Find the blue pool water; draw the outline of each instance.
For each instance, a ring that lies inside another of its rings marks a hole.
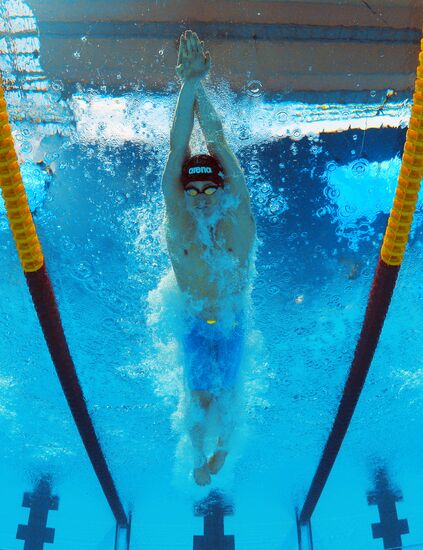
[[[332,103],[323,115],[317,104],[289,101],[259,93],[234,94],[227,85],[207,89],[225,123],[225,133],[245,173],[257,226],[258,243],[251,292],[251,325],[248,330],[239,394],[236,437],[226,465],[209,488],[196,487],[191,476],[192,454],[183,419],[185,408],[178,320],[179,296],[166,248],[162,226],[164,211],[160,180],[168,152],[169,129],[177,95],[173,93],[154,94],[143,91],[119,94],[81,88],[66,97],[57,81],[30,108],[55,105],[57,119],[43,122],[13,119],[13,132],[22,163],[22,173],[68,341],[89,410],[125,509],[132,510],[131,549],[192,549],[194,536],[203,535],[203,520],[193,509],[213,490],[219,490],[233,510],[225,519],[225,534],[234,535],[237,550],[293,550],[298,547],[294,510],[302,505],[328,435],[359,336],[369,292],[397,182],[410,107],[410,97],[398,97],[377,115],[384,94],[372,95],[370,103]],[[49,512],[47,526],[55,530],[54,549],[104,550],[114,548],[115,523],[72,420],[40,329],[3,209],[0,224],[2,275],[0,279],[0,446],[1,457],[0,550],[23,549],[23,541],[16,538],[18,525],[28,525],[29,509],[23,505],[24,492],[34,492],[40,479],[46,478],[59,504]],[[377,507],[367,502],[381,475],[397,498],[398,519],[407,519],[409,533],[402,533],[403,547],[423,548],[422,404],[423,400],[423,203],[420,196],[408,247],[386,322],[368,378],[344,444],[312,520],[315,550],[383,549],[382,539],[373,537],[371,525],[381,521]],[[198,126],[194,127],[193,153],[204,148]],[[19,96],[6,92],[12,114],[19,111]]]

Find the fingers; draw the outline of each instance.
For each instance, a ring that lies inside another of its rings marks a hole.
[[[188,50],[186,41],[184,41],[182,45],[182,56],[183,58],[187,58],[188,56]]]
[[[191,30],[187,30],[181,35],[180,39],[178,59],[176,72],[181,78],[186,77],[190,74],[203,73],[204,77],[210,69],[211,63],[209,51],[204,52],[204,41],[201,41],[196,33]]]
[[[192,49],[191,40],[192,32],[191,30],[187,30],[186,32],[185,30],[185,44],[186,42],[187,53],[190,54],[192,53]]]
[[[177,64],[178,65],[180,65],[187,57],[187,49],[186,40],[184,34],[182,34],[180,38],[178,55]]]
[[[197,53],[201,52],[202,48],[201,47],[200,41],[196,33],[194,33],[194,36],[195,50]]]
[[[205,42],[200,42],[197,33],[194,32],[190,30],[186,30],[184,34],[185,42],[186,40],[187,51],[189,54],[193,54],[201,52],[203,43]]]
[[[201,53],[202,51],[202,44],[199,39],[198,35],[195,33],[193,33],[193,37],[195,46],[194,45],[196,53]]]
[[[180,65],[182,61],[182,56],[183,40],[183,36],[181,36],[179,44],[179,48],[177,61],[177,65]]]
[[[179,51],[178,58],[178,64],[183,63],[186,59],[188,56],[187,45],[186,41],[182,36],[181,38]]]

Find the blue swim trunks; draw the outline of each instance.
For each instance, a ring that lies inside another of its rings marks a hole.
[[[191,390],[203,390],[210,391],[220,389],[227,389],[233,387],[236,383],[243,352],[245,336],[245,330],[243,318],[239,315],[233,328],[224,333],[218,323],[210,324],[200,318],[189,319],[189,328],[183,336],[183,343],[185,359],[185,369],[188,386]]]

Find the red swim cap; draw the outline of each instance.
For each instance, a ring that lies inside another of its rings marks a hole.
[[[224,187],[224,175],[223,170],[219,162],[212,156],[205,154],[200,154],[187,159],[183,162],[181,180],[185,188],[190,183],[196,181],[204,181],[206,180],[211,181],[220,187]]]

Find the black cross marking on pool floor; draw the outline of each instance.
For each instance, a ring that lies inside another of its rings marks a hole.
[[[49,477],[45,476],[39,480],[33,493],[24,493],[22,506],[30,509],[28,525],[18,525],[16,539],[25,541],[24,550],[43,550],[45,543],[53,544],[55,530],[47,527],[48,514],[49,510],[58,510],[58,505],[59,501],[58,496],[51,496],[51,482]]]
[[[225,502],[223,497],[218,491],[212,491],[206,498],[195,506],[194,511],[194,516],[204,516],[204,536],[193,536],[193,550],[235,550],[235,539],[233,535],[224,535],[224,516],[233,515],[233,506]]]
[[[373,539],[379,538],[383,539],[384,548],[402,548],[402,542],[401,535],[409,533],[408,521],[405,519],[399,520],[395,503],[402,500],[402,496],[400,491],[393,491],[390,485],[385,468],[378,468],[375,474],[375,490],[368,493],[367,498],[369,505],[377,505],[379,511],[380,523],[372,524]]]

